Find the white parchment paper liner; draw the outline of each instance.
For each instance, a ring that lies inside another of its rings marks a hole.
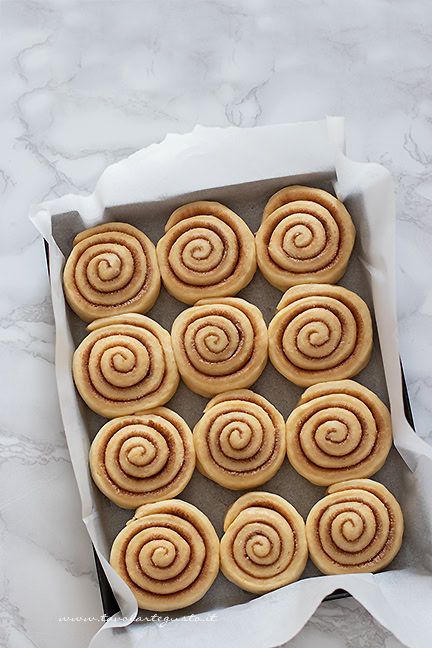
[[[52,296],[56,327],[56,373],[60,404],[66,436],[82,502],[82,515],[90,536],[121,608],[97,633],[90,644],[92,648],[150,646],[154,648],[168,645],[209,648],[234,645],[239,648],[269,648],[288,641],[302,628],[325,596],[338,588],[346,589],[382,624],[408,647],[431,648],[432,631],[432,449],[413,432],[404,415],[398,345],[395,294],[395,217],[392,178],[381,165],[355,163],[345,158],[343,119],[329,118],[325,121],[242,129],[197,128],[188,135],[169,135],[161,144],[153,145],[106,169],[90,198],[71,195],[33,207],[30,217],[49,245]],[[71,375],[71,362],[74,346],[68,323],[61,281],[64,258],[52,236],[52,215],[78,210],[87,228],[99,222],[106,207],[163,199],[196,190],[265,179],[336,170],[336,191],[340,198],[362,210],[362,223],[360,228],[361,256],[372,294],[392,414],[395,444],[407,466],[403,507],[406,525],[411,530],[412,566],[376,574],[328,576],[305,579],[241,605],[215,610],[215,620],[207,623],[208,613],[195,616],[192,623],[182,622],[182,618],[165,622],[159,618],[147,625],[131,623],[138,612],[135,600],[129,589],[109,565],[107,549],[94,501],[88,465],[88,439]]]

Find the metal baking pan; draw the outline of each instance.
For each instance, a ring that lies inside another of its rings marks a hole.
[[[96,552],[94,553],[103,609],[107,619],[118,611],[119,607],[104,572]],[[241,209],[236,209],[236,204],[232,205],[233,196],[230,191],[233,187],[224,187],[217,189],[200,191],[192,195],[177,197],[179,204],[198,199],[214,199],[225,203],[239,213],[243,213]],[[256,183],[247,183],[248,187],[242,186],[251,200],[262,192],[266,199],[277,189],[286,184],[282,179],[270,181],[260,181]],[[135,205],[124,206],[106,209],[106,220],[130,220],[130,214],[137,210]],[[167,216],[178,204],[171,204],[173,200],[168,200],[146,206],[156,211],[156,218],[159,212],[160,219],[165,223]],[[405,379],[402,367],[403,396],[407,420],[414,429],[414,423]],[[351,596],[347,591],[337,589],[323,600],[332,600]],[[48,246],[45,242],[45,250],[49,274],[49,265]],[[355,286],[349,285],[347,287],[355,290]],[[317,181],[316,186],[322,184]]]

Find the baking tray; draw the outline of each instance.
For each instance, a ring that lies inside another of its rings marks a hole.
[[[104,214],[104,222],[123,220],[133,223],[138,213],[145,211],[154,214],[159,221],[162,229],[171,212],[178,206],[187,202],[198,199],[217,200],[224,203],[242,215],[246,214],[244,209],[239,208],[236,204],[236,193],[240,190],[238,186],[221,187],[210,190],[204,190],[153,203],[133,204],[107,208]],[[254,204],[256,212],[261,212],[262,208],[269,197],[280,188],[294,182],[292,177],[285,181],[281,178],[242,184],[242,193],[249,193],[249,200]],[[120,610],[110,586],[96,552],[94,551],[95,560],[104,614],[107,619]],[[403,369],[401,364],[403,391],[403,396],[406,418],[414,430],[414,423]],[[312,184],[309,177],[309,182],[302,183],[321,187],[333,193],[330,184],[318,176]],[[347,591],[337,589],[323,600],[333,600],[351,596]],[[355,280],[349,278],[347,273],[347,280],[343,278],[339,283],[360,293],[365,298],[362,290],[356,290]],[[58,216],[60,223],[66,218],[80,219],[76,211]],[[261,283],[281,297],[280,292],[270,286],[261,275]],[[253,223],[246,217],[245,219],[255,232],[259,223]],[[379,347],[377,333],[375,328],[374,333],[374,347]],[[250,299],[247,288],[238,295]],[[49,272],[49,263],[48,246],[45,241],[46,258]],[[162,287],[163,301],[170,299]],[[132,512],[128,510],[127,514],[130,519]],[[240,496],[241,492],[235,492],[236,497]],[[70,311],[71,318],[77,317]],[[393,447],[392,453],[398,453]],[[299,393],[304,390],[296,388]],[[83,331],[86,324],[82,323]],[[257,202],[262,204],[257,208]],[[182,310],[187,305],[181,305]],[[369,385],[367,379],[364,384]],[[366,301],[372,302],[369,297]],[[152,311],[148,314],[152,317]],[[369,384],[373,390],[374,386]],[[262,488],[265,489],[265,483]]]

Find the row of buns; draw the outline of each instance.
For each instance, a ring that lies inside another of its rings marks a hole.
[[[389,564],[399,551],[403,533],[403,519],[400,507],[391,493],[380,483],[367,479],[338,482],[329,487],[326,495],[311,508],[305,523],[302,517],[290,503],[278,495],[262,491],[248,492],[236,500],[227,510],[224,522],[224,534],[220,541],[210,520],[196,507],[177,498],[140,507],[114,540],[111,553],[111,564],[131,589],[142,609],[162,611],[184,608],[200,599],[209,589],[221,568],[225,577],[246,591],[262,594],[286,585],[300,578],[309,556],[323,574],[337,574],[376,572]]]
[[[249,390],[236,390],[218,395],[209,402],[192,432],[184,419],[168,408],[160,407],[149,411],[110,420],[98,432],[92,443],[90,451],[90,467],[95,483],[104,494],[119,506],[134,509],[141,505],[171,498],[181,493],[191,479],[195,466],[203,475],[224,487],[233,490],[244,490],[258,487],[270,480],[280,468],[286,455],[295,470],[312,483],[326,486],[339,481],[370,477],[382,467],[392,445],[392,432],[390,414],[387,408],[373,392],[356,382],[348,380],[322,383],[307,389],[285,423],[281,414],[267,399]]]
[[[218,202],[202,201],[188,204],[176,209],[167,222],[164,235],[155,246],[143,232],[128,223],[107,223],[85,230],[76,236],[72,251],[67,260],[64,273],[64,289],[69,305],[85,321],[90,322],[97,318],[129,312],[146,313],[153,305],[159,294],[161,279],[169,293],[184,303],[193,304],[202,299],[234,296],[251,281],[258,265],[269,282],[283,291],[295,285],[309,283],[334,283],[340,279],[346,269],[355,239],[355,229],[350,216],[342,202],[321,189],[293,185],[281,190],[268,201],[263,214],[261,225],[255,237],[240,216]]]
[[[372,348],[372,322],[368,307],[358,295],[342,287],[323,284],[310,284],[290,288],[282,299],[268,329],[257,306],[239,298],[204,299],[183,311],[174,321],[171,334],[155,321],[144,315],[133,313],[98,319],[86,327],[90,332],[76,349],[73,360],[73,371],[75,383],[83,399],[92,410],[109,418],[161,406],[171,398],[177,389],[180,376],[192,391],[207,397],[235,389],[250,387],[263,372],[269,356],[274,367],[294,384],[308,386],[324,381],[345,379],[357,374],[369,361]]]

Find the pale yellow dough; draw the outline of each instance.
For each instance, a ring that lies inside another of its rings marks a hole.
[[[174,321],[172,329],[172,341],[178,368],[183,380],[192,391],[207,397],[226,391],[248,387],[261,375],[267,361],[268,352],[267,329],[261,313],[257,307],[242,299],[236,298],[202,299],[194,306],[183,311]]]
[[[296,471],[313,483],[319,485],[327,485],[349,479],[370,477],[383,466],[392,445],[392,429],[390,413],[384,403],[371,391],[353,380],[342,380],[322,383],[309,387],[303,394],[298,404],[289,417],[286,423],[288,459]]]
[[[343,203],[327,192],[320,189],[296,185],[284,188],[272,196],[265,207],[261,225],[256,235],[257,257],[260,270],[271,284],[283,291],[294,285],[308,283],[335,283],[340,279],[346,270],[355,240],[355,229],[350,216]]]
[[[112,546],[110,561],[112,566],[129,587],[136,598],[139,607],[143,609],[162,612],[184,608],[201,599],[211,586],[219,571],[219,539],[209,519],[193,505],[176,499],[145,505],[137,509],[134,517],[116,537]]]
[[[157,323],[144,315],[136,314],[124,314],[96,320],[86,328],[90,332],[77,348],[73,357],[73,375],[76,386],[82,398],[91,409],[101,415],[110,418],[131,414],[163,405],[173,396],[180,381],[171,344],[170,334]]]
[[[306,284],[290,288],[285,294],[278,305],[276,314],[269,325],[269,356],[272,363],[279,372],[295,384],[306,387],[320,382],[348,378],[357,374],[367,365],[372,349],[373,335],[371,315],[366,304],[358,295],[343,287],[324,284]]]
[[[221,540],[220,548],[221,556],[221,570],[228,579],[243,589],[253,593],[262,594],[284,586],[298,579],[304,570],[308,556],[308,551],[304,521],[295,508],[280,496],[265,492],[249,492],[242,496],[231,505],[226,514],[224,524],[225,533]]]
[[[93,480],[101,491],[118,506],[129,509],[134,509],[143,504],[171,498],[177,495],[186,487],[192,476],[195,465],[195,453],[192,433],[185,421],[178,414],[167,408],[161,407],[138,415],[131,415],[114,419],[105,424],[97,434],[91,445],[89,462]]]
[[[104,224],[85,230],[75,237],[72,251],[66,262],[64,272],[64,292],[69,305],[84,321],[90,322],[95,319],[128,312],[145,313],[152,307],[158,296],[160,288],[160,274],[154,245],[143,232],[129,224],[116,222]]]
[[[195,426],[193,434],[197,457],[197,467],[203,474],[226,488],[237,490],[253,488],[265,483],[274,476],[284,460],[286,448],[285,427],[283,418],[276,408],[263,397],[248,390],[236,390],[223,393],[213,398],[206,407],[203,416]]]
[[[166,233],[157,244],[157,254],[163,282],[168,292],[179,300],[188,304],[193,304],[200,299],[229,296],[234,296],[251,281],[257,266],[254,236],[244,221],[236,214],[224,205],[217,202],[201,201],[184,205],[173,212],[167,223],[165,229]]]
[[[323,574],[361,573],[376,572],[384,568],[392,561],[399,551],[402,541],[404,526],[402,511],[394,496],[380,483],[367,479],[357,479],[334,484],[327,489],[328,494],[311,509],[306,522],[306,532],[311,559]]]

